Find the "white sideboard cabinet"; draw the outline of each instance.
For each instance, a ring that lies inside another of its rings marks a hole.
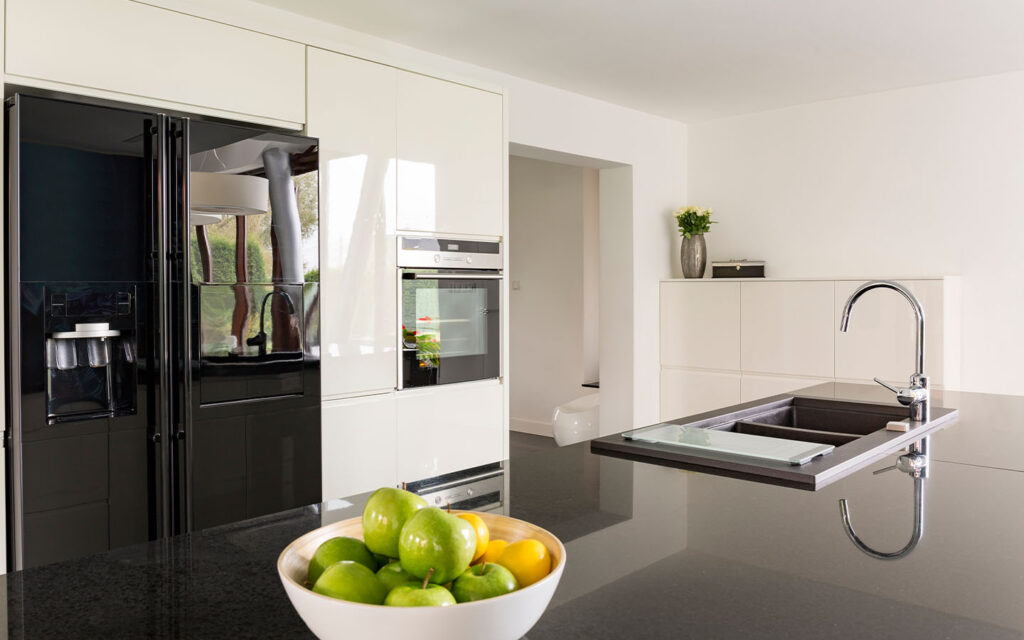
[[[830,281],[791,281],[783,282],[767,281],[763,282],[746,282],[736,285],[741,287],[741,370],[752,372],[764,372],[798,376],[833,377],[835,344],[834,309],[834,283]]]
[[[661,365],[666,366],[711,369],[738,370],[740,366],[740,283],[724,283],[719,286],[705,287],[682,287],[670,282],[663,282],[660,287],[661,299],[660,335],[661,343]]]

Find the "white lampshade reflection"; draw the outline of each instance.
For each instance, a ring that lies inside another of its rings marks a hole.
[[[189,221],[192,226],[202,226],[220,223],[224,216],[215,214],[196,212],[198,211],[190,211]]]
[[[200,213],[228,215],[258,215],[267,213],[269,198],[269,182],[266,178],[255,176],[207,172],[191,172],[190,199],[190,207],[193,215]]]

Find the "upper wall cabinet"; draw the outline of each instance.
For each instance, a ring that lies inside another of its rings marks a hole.
[[[394,388],[396,383],[397,299],[395,220],[395,95],[398,70],[385,66],[317,49],[310,49],[308,63],[308,134],[320,139],[322,395],[328,397]]]
[[[126,101],[143,97],[299,124],[304,122],[305,49],[301,44],[127,0],[6,0],[6,72],[27,79],[42,80],[125,94]],[[19,82],[18,78],[8,78],[8,82]]]
[[[503,98],[497,94],[407,72],[400,72],[398,78],[397,120],[398,142],[398,229],[403,230],[493,236],[503,235],[503,185],[504,159]]]

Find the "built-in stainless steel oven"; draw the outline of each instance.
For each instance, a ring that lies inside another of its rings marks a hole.
[[[502,248],[500,242],[405,236],[398,238],[399,296],[398,306],[399,324],[399,389],[495,378],[500,377],[501,325]]]

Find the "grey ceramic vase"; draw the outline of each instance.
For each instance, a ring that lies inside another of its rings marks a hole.
[[[688,238],[684,236],[682,240],[680,255],[681,265],[682,271],[685,278],[702,278],[705,272],[707,255],[704,234],[696,234]]]

